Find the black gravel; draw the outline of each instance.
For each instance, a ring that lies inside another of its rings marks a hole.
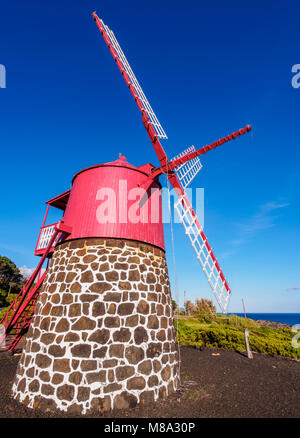
[[[226,418],[298,418],[300,414],[300,362],[295,360],[255,354],[253,360],[249,360],[244,353],[224,350],[210,349],[199,350],[192,347],[181,347],[181,388],[165,400],[158,401],[147,406],[138,406],[133,409],[106,413],[103,418]],[[12,399],[10,395],[10,390],[20,356],[11,356],[7,353],[0,353],[0,418],[24,418],[69,417],[60,411],[56,414],[44,413],[38,410],[29,409]],[[212,353],[219,353],[219,356],[213,356]]]

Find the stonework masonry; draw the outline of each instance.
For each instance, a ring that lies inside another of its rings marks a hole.
[[[61,410],[76,414],[81,414],[134,407],[138,403],[146,403],[165,397],[177,388],[178,382],[178,358],[175,337],[169,279],[164,251],[149,245],[137,242],[115,239],[88,238],[65,242],[56,247],[37,301],[34,315],[12,388],[13,396],[30,407],[45,410]]]

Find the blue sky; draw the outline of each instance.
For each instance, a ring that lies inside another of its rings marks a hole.
[[[299,246],[300,242],[299,207],[299,112],[300,90],[292,87],[292,65],[300,63],[298,24],[300,5],[291,1],[251,1],[247,7],[236,1],[216,1],[212,3],[188,0],[181,2],[152,0],[151,4],[135,1],[77,1],[25,2],[17,1],[1,5],[0,28],[0,63],[6,67],[7,87],[0,90],[1,192],[0,219],[0,253],[13,259],[18,266],[34,267],[38,261],[33,252],[45,209],[45,201],[69,188],[73,175],[82,168],[98,163],[113,161],[120,151],[127,156],[129,162],[137,166],[149,162],[158,164],[154,151],[144,129],[139,112],[91,16],[94,9],[114,31],[126,55],[169,138],[163,145],[170,158],[192,144],[200,147],[249,124],[254,128],[252,132],[209,153],[202,157],[203,168],[193,183],[193,187],[205,187],[205,231],[232,290],[230,311],[241,312],[243,297],[248,312],[300,312]],[[174,228],[179,301],[182,305],[184,289],[188,299],[213,296],[179,223]],[[166,225],[167,254],[174,295],[175,287],[170,228]],[[58,218],[54,211],[50,220]]]

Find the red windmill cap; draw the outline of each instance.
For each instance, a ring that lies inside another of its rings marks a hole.
[[[151,163],[146,164],[138,167],[136,167],[132,165],[126,161],[126,157],[119,154],[119,158],[117,160],[110,162],[96,165],[85,168],[81,170],[75,174],[72,180],[72,184],[73,183],[76,177],[80,174],[91,169],[99,167],[110,167],[108,166],[117,167],[121,167],[131,169],[142,173],[148,176],[150,173],[153,166]]]
[[[122,156],[121,152],[120,154],[119,152],[119,157],[117,160],[103,164],[105,166],[116,166],[125,167],[133,169],[137,169],[136,167],[127,162],[127,160],[126,156]]]

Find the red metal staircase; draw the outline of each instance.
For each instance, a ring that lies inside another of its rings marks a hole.
[[[47,272],[47,270],[41,275],[41,270],[45,260],[48,256],[56,240],[61,240],[64,234],[70,234],[70,229],[63,224],[61,220],[56,226],[51,238],[37,267],[7,311],[0,323],[0,328],[2,325],[2,333],[0,333],[0,351],[14,351],[18,343],[22,337],[27,331],[32,319],[34,312],[35,304],[39,294],[40,288],[43,282]],[[33,283],[38,278],[36,284]]]
[[[27,331],[33,317],[35,305],[39,292],[39,291],[47,272],[46,270],[32,289],[28,291],[25,285],[17,297],[8,309],[4,317],[0,322],[4,329],[4,333],[0,337],[0,351],[13,351],[22,337]]]

